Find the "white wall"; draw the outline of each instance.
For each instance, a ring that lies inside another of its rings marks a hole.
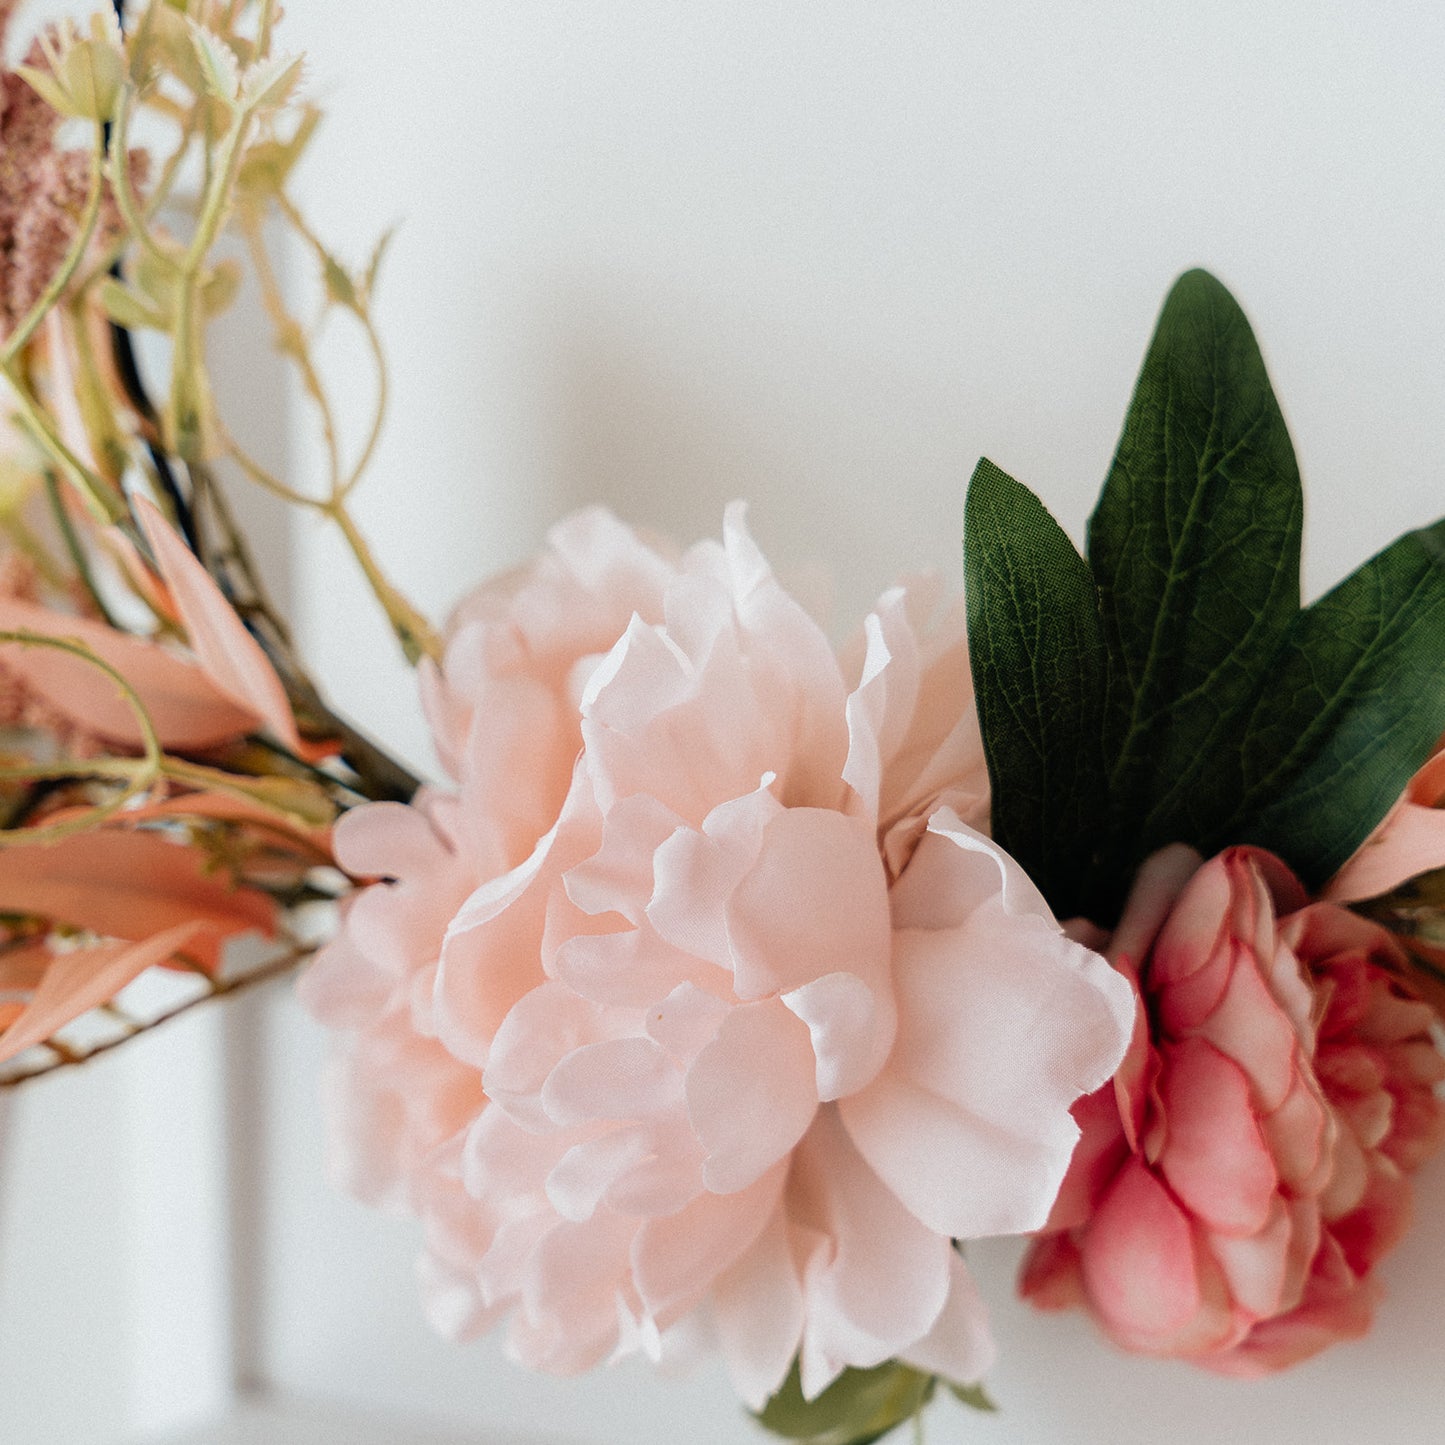
[[[283,36],[312,53],[311,82],[331,111],[298,191],[320,229],[361,260],[374,233],[400,218],[381,306],[395,372],[396,411],[361,513],[403,584],[435,612],[484,573],[524,557],[556,515],[594,498],[685,539],[716,530],[725,499],[750,496],[756,533],[784,568],[821,560],[838,576],[839,613],[850,621],[897,570],[927,562],[956,572],[963,484],[983,451],[1040,491],[1076,536],[1104,471],[1155,310],[1175,272],[1204,263],[1234,287],[1261,332],[1310,486],[1309,583],[1316,591],[1397,532],[1445,510],[1445,289],[1442,285],[1445,12],[1424,0],[989,4],[957,0],[623,0],[420,6],[359,0],[290,0]],[[727,1444],[748,1436],[716,1371],[677,1387],[632,1370],[565,1385],[514,1373],[489,1345],[454,1350],[425,1333],[412,1294],[413,1230],[331,1195],[322,1178],[315,1087],[320,1041],[287,997],[233,1013],[241,1314],[237,1336],[243,1373],[269,1386],[449,1420],[489,1439],[522,1429],[556,1441]],[[1003,1346],[997,1421],[940,1408],[932,1442],[1320,1441],[1428,1437],[1439,1414],[1438,1334],[1445,1172],[1437,1163],[1422,1185],[1422,1227],[1386,1267],[1392,1296],[1375,1335],[1274,1382],[1248,1387],[1112,1356],[1079,1321],[1038,1319],[1010,1301],[1011,1246],[979,1251]],[[60,1319],[79,1320],[94,1391],[128,1399],[130,1305],[113,1263],[136,1245],[110,1208],[133,1159],[123,1098],[51,1084],[4,1163],[0,1312],[0,1392],[54,1374]],[[383,736],[426,755],[407,678],[334,545],[303,521],[295,555],[311,580],[300,601],[316,662],[336,698]],[[57,1437],[103,1445],[101,1412],[75,1392],[55,1404],[91,1421]],[[340,345],[332,357],[359,397],[366,383],[359,357]]]

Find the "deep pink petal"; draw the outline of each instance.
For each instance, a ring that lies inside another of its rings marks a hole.
[[[1127,1163],[1089,1226],[1082,1251],[1083,1280],[1095,1307],[1112,1328],[1131,1340],[1158,1340],[1163,1347],[1189,1328],[1204,1304],[1189,1219],[1142,1162]]]
[[[1157,1165],[1178,1199],[1212,1229],[1228,1235],[1250,1235],[1266,1227],[1279,1180],[1253,1106],[1249,1081],[1237,1064],[1202,1039],[1191,1039],[1166,1047],[1159,1087],[1167,1124],[1166,1143]]]

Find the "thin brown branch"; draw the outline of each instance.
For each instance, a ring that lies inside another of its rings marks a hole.
[[[74,1068],[92,1061],[131,1041],[204,1005],[280,977],[292,971],[314,951],[314,947],[298,945],[277,958],[233,978],[217,981],[205,992],[145,1022],[137,1022],[135,1028],[81,1052],[58,1040],[47,1040],[44,1046],[55,1056],[50,1060],[23,1072],[0,1077],[0,1090],[10,1089],[65,1068]]]

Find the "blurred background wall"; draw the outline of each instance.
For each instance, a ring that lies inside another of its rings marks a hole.
[[[896,573],[929,564],[957,578],[964,482],[983,452],[1037,489],[1077,538],[1106,466],[1157,307],[1175,273],[1201,263],[1233,287],[1259,331],[1307,478],[1307,588],[1315,594],[1396,533],[1445,512],[1445,290],[1440,281],[1445,219],[1445,11],[1422,0],[1038,4],[853,0],[517,0],[468,6],[291,0],[282,36],[312,56],[308,83],[330,112],[296,192],[318,229],[358,263],[379,231],[400,222],[382,281],[380,316],[394,370],[392,420],[358,511],[398,581],[436,616],[476,579],[527,556],[556,517],[591,500],[685,541],[717,530],[728,498],[749,497],[755,534],[782,571],[831,573],[841,632]],[[630,1369],[563,1386],[512,1372],[493,1346],[443,1347],[420,1324],[410,1270],[416,1231],[332,1195],[320,1169],[319,1037],[282,990],[17,1101],[0,1178],[0,1400],[43,1401],[86,1360],[94,1393],[67,1439],[105,1444],[195,1412],[241,1381],[461,1425],[479,1442],[522,1430],[569,1442],[738,1442],[747,1432],[717,1371],[672,1386]],[[1001,1338],[997,1420],[940,1408],[929,1439],[1007,1445],[1065,1442],[1391,1439],[1430,1429],[1439,1415],[1438,1311],[1445,1271],[1445,1172],[1437,1165],[1420,1187],[1423,1224],[1384,1270],[1391,1297],[1374,1335],[1273,1382],[1243,1386],[1114,1356],[1079,1321],[1033,1318],[1011,1302],[1012,1245],[977,1252]],[[428,755],[408,676],[340,550],[306,518],[273,539],[318,670],[339,705],[425,765]],[[300,410],[263,391],[244,420],[308,476],[317,444]],[[142,1385],[189,1278],[203,1301],[182,1337],[205,1342],[158,1395]],[[326,357],[362,417],[370,383],[361,347],[338,330]],[[158,1220],[192,1252],[169,1297],[154,1298]],[[154,1094],[161,1077],[176,1109],[197,1105],[183,1165],[153,1142],[175,1115]],[[185,1208],[219,1176],[230,1182],[222,1201]],[[238,335],[240,375],[259,366]]]

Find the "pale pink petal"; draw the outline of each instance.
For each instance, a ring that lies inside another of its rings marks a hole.
[[[648,1009],[646,1025],[649,1034],[682,1063],[691,1064],[702,1050],[714,1039],[722,1022],[729,1014],[729,1005],[715,994],[686,982],[680,984],[657,1005]]]
[[[435,1016],[439,1035],[458,1058],[482,1068],[487,1065],[489,1043],[511,1006],[542,981],[541,946],[547,900],[544,870],[550,866],[553,835],[541,840],[531,857],[512,871],[479,887],[458,910],[444,936],[436,979]]]
[[[541,1092],[552,1069],[572,1051],[610,1035],[605,1012],[554,981],[546,981],[523,996],[506,1014],[490,1040],[483,1080],[488,1097],[523,1126],[538,1132],[549,1132],[554,1125],[542,1105]]]
[[[729,1269],[757,1240],[776,1210],[787,1174],[786,1164],[770,1169],[742,1191],[725,1196],[704,1191],[677,1214],[644,1222],[634,1239],[631,1254],[634,1276],[642,1301],[661,1329],[665,1328],[701,1303],[717,1277]]]
[[[334,835],[336,860],[339,866],[357,877],[403,877],[435,870],[446,848],[426,814],[426,795],[420,792],[412,806],[391,802],[381,802],[350,810],[337,821]]]
[[[652,1135],[645,1126],[633,1125],[619,1127],[583,1140],[570,1148],[548,1175],[545,1188],[548,1198],[563,1219],[582,1223],[592,1217],[618,1177],[642,1162],[652,1151]]]
[[[303,969],[297,982],[297,994],[304,1007],[317,1018],[333,1027],[349,1029],[362,1027],[374,1020],[394,998],[397,981],[394,975],[378,966],[359,949],[350,933],[343,930],[330,940]]]
[[[420,1036],[411,1028],[404,1011],[396,1010],[374,1021],[346,1052],[333,1059],[325,1079],[325,1100],[331,1133],[327,1167],[334,1181],[363,1200],[391,1209],[412,1207],[417,1170],[425,1168],[439,1150],[473,1119],[483,1103],[480,1077],[475,1072],[460,1070],[435,1040]]]
[[[462,753],[472,721],[473,709],[458,691],[447,684],[441,669],[431,657],[424,657],[419,662],[417,672],[418,694],[433,745],[443,770],[449,778],[456,780],[460,778]]]
[[[830,973],[782,996],[783,1004],[809,1027],[814,1052],[817,1092],[821,1102],[831,1102],[864,1088],[877,1074],[892,1047],[896,1029],[896,1016],[891,991],[874,990],[854,973]]]
[[[479,1111],[466,1131],[458,1167],[464,1189],[475,1200],[505,1202],[508,1212],[526,1212],[544,1207],[547,1181],[558,1163],[585,1133],[548,1128],[535,1133],[527,1130],[500,1107],[487,1107]],[[488,1253],[498,1250],[495,1242]]]
[[[645,791],[683,819],[697,827],[717,802],[753,790],[769,765],[756,737],[757,708],[751,707],[739,678],[723,680],[712,667],[699,672],[665,633],[634,618],[626,633],[592,675],[582,702],[582,733],[589,776],[604,811],[631,794]]]
[[[650,1152],[617,1173],[606,1194],[606,1204],[616,1213],[641,1219],[671,1216],[700,1195],[703,1189],[702,1179],[703,1151],[684,1114],[680,1112],[673,1116],[651,1121],[647,1126]]]
[[[703,1181],[713,1192],[727,1195],[747,1187],[790,1151],[807,1130],[818,1106],[811,1041],[807,1027],[776,1000],[736,1007],[723,1022],[712,1042],[702,1050],[686,1076],[687,1108],[696,1134],[707,1152]]]
[[[1008,912],[1008,892],[980,905],[962,926],[934,931],[910,930],[896,933],[894,970],[899,1004],[898,1036],[893,1055],[873,1085],[838,1105],[859,1150],[916,1215],[940,1233],[957,1238],[1030,1231],[1044,1225],[1079,1133],[1067,1110],[1074,1100],[1105,1082],[1119,1062],[1133,1026],[1134,994],[1128,983],[1099,956],[1068,939],[1045,914]],[[963,902],[977,883],[979,859],[998,876],[1002,866],[969,833],[931,832],[919,846],[904,882],[921,866],[929,880]],[[1019,889],[1012,898],[1031,902],[1029,890]]]
[[[725,510],[724,545],[738,623],[756,643],[749,650],[749,679],[768,718],[786,722],[791,755],[787,772],[782,775],[784,796],[791,805],[843,806],[842,770],[847,757],[846,696],[840,669],[826,636],[809,614],[781,587],[747,530],[745,505],[735,501]]]
[[[442,1338],[454,1343],[475,1338],[495,1328],[505,1313],[505,1307],[488,1307],[483,1303],[475,1279],[463,1271],[448,1265],[430,1253],[420,1257],[417,1265],[418,1279],[427,1320]]]
[[[509,865],[525,858],[538,837],[551,828],[567,792],[578,747],[577,719],[552,687],[530,677],[491,678],[477,692],[466,759],[459,765],[462,797],[469,814],[488,821],[499,848]]]
[[[654,859],[656,892],[646,912],[658,935],[678,948],[732,973],[733,959],[726,914],[727,903],[757,857],[767,824],[784,811],[770,790],[768,777],[762,786],[712,809],[699,831],[680,829],[658,849]]]
[[[803,1289],[791,1247],[785,1212],[776,1209],[752,1247],[718,1278],[711,1293],[711,1310],[729,1375],[745,1406],[759,1411],[785,1380],[801,1341],[805,1315]]]
[[[864,621],[866,649],[860,681],[848,698],[846,706],[850,749],[841,775],[858,797],[862,816],[876,825],[879,817],[881,789],[885,759],[891,760],[911,718],[918,691],[918,661],[915,644],[905,617],[899,626],[901,594],[895,590],[880,599],[878,610]]]
[[[650,1038],[624,1038],[583,1045],[567,1053],[549,1073],[541,1091],[541,1102],[550,1120],[560,1125],[574,1125],[600,1120],[624,1121],[658,1114],[683,1104],[683,1071],[664,1049]]]
[[[1009,920],[1031,918],[1042,921],[1053,931],[1061,931],[1036,885],[1013,859],[978,830],[963,822],[951,808],[943,807],[930,817],[927,833],[890,894],[894,930],[952,930],[971,924],[980,907]]]
[[[586,913],[595,914],[617,911],[634,924],[639,923],[654,890],[654,855],[683,824],[677,815],[649,795],[639,793],[622,800],[610,810],[603,824],[601,848],[588,859],[570,868],[562,878],[569,899]]]
[[[733,950],[735,989],[741,999],[755,999],[801,987],[828,974],[843,972],[857,975],[878,995],[880,1060],[891,1043],[891,1024],[886,975],[890,945],[890,923],[886,881],[869,823],[828,810],[792,807],[777,814],[765,828],[756,860],[737,886],[726,908],[727,931]]]
[[[981,1379],[993,1366],[997,1352],[990,1329],[987,1308],[961,1255],[955,1250],[949,1256],[949,1292],[938,1320],[922,1339],[899,1352],[903,1362],[954,1383],[973,1383]]]
[[[532,1249],[522,1290],[522,1311],[513,1318],[508,1343],[524,1364],[562,1374],[576,1373],[600,1363],[615,1349],[619,1338],[618,1295],[626,1278],[628,1249],[636,1228],[635,1222],[600,1211],[585,1223],[559,1222]]]
[[[924,1339],[938,1323],[951,1287],[950,1241],[923,1226],[879,1180],[853,1146],[833,1107],[824,1107],[798,1154],[789,1188],[799,1220],[830,1242],[828,1250],[814,1250],[803,1275],[807,1317],[801,1356],[804,1396],[815,1397],[847,1366],[872,1367]]]
[[[645,1008],[687,983],[704,989],[716,979],[717,986],[726,987],[717,967],[671,946],[661,939],[646,919],[640,926],[590,934],[576,933],[559,946],[550,964],[550,974],[585,997],[602,1004]]]

